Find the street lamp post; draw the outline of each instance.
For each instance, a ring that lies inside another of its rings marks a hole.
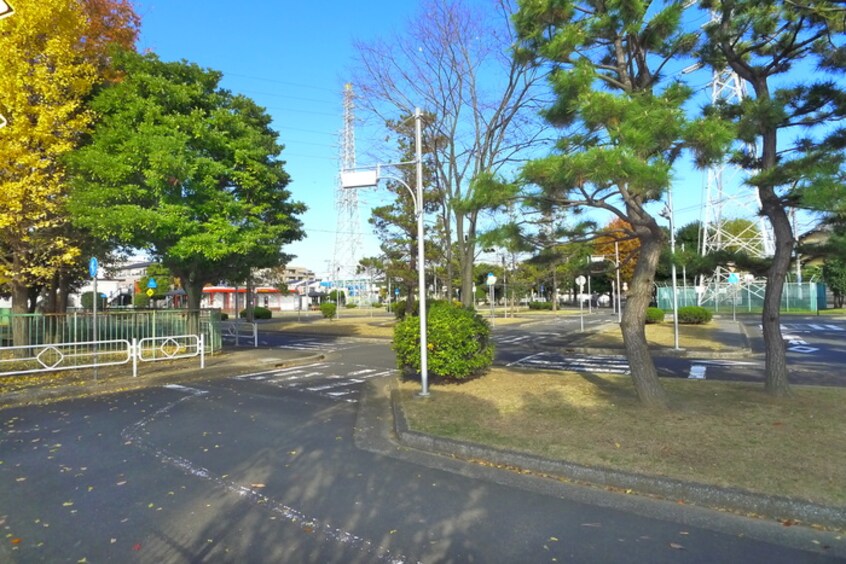
[[[420,338],[420,364],[422,388],[419,395],[425,397],[429,395],[428,384],[428,355],[425,274],[423,188],[422,157],[422,111],[416,107],[414,112],[415,128],[415,160],[410,162],[383,164],[377,164],[374,170],[347,170],[341,172],[341,183],[343,188],[348,189],[371,187],[376,186],[381,179],[388,179],[398,182],[407,189],[413,200],[417,224],[418,282],[419,302]],[[412,190],[402,179],[381,174],[382,167],[407,165],[414,164],[416,168],[416,191]]]
[[[671,269],[672,283],[672,291],[673,295],[672,299],[674,318],[674,349],[679,350],[678,311],[677,284],[677,271],[675,261],[675,235],[674,216],[672,198],[672,188],[668,189],[668,205],[662,210],[661,215],[669,220],[670,230]]]

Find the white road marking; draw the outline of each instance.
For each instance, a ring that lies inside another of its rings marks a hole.
[[[161,415],[165,414],[181,403],[207,393],[201,390],[171,384],[168,388],[188,392],[188,395],[166,405],[152,414],[124,428],[121,433],[122,440],[150,453],[163,462],[177,468],[190,476],[209,481],[252,502],[258,508],[268,509],[273,513],[280,515],[290,524],[297,526],[310,537],[317,533],[328,540],[349,546],[379,561],[400,564],[410,560],[401,554],[393,554],[387,549],[381,548],[378,543],[343,530],[328,522],[323,522],[250,487],[242,485],[193,462],[156,446],[148,439],[149,435],[146,431],[146,426]],[[274,520],[270,519],[265,526],[272,526]]]

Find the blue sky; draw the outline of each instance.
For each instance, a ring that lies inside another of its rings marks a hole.
[[[410,0],[370,0],[363,2],[328,0],[319,3],[246,0],[236,3],[217,0],[137,0],[136,8],[143,21],[139,49],[150,49],[166,61],[183,59],[224,72],[223,87],[249,96],[268,110],[285,148],[282,155],[292,179],[290,189],[294,198],[307,204],[310,210],[302,217],[307,238],[284,249],[297,256],[291,263],[311,269],[319,276],[327,275],[334,252],[336,233],[335,191],[337,185],[339,138],[343,123],[342,92],[351,74],[353,41],[391,34],[402,28],[417,11],[418,2]],[[677,167],[673,191],[677,228],[702,218],[706,174],[683,165]],[[379,254],[377,242],[366,221],[371,206],[384,202],[384,190],[358,191],[360,206],[361,257]],[[356,129],[358,165],[370,164],[366,156],[383,132],[378,129]],[[693,80],[707,99],[710,74],[701,70]]]
[[[360,2],[325,0],[319,3],[257,1],[225,2],[218,0],[138,0],[135,7],[142,20],[139,50],[151,50],[164,60],[186,60],[224,72],[223,87],[248,96],[267,109],[285,147],[282,156],[292,180],[290,188],[294,198],[307,204],[310,210],[302,217],[308,237],[288,247],[284,251],[297,255],[292,264],[310,268],[320,275],[324,274],[333,255],[336,228],[335,199],[338,165],[339,135],[343,125],[342,92],[351,67],[353,39],[363,39],[401,27],[416,9],[416,2],[379,0]],[[370,207],[382,198],[376,190],[359,192],[363,256],[378,254],[378,245],[366,222]],[[363,132],[356,132],[359,161],[365,153],[368,140]]]

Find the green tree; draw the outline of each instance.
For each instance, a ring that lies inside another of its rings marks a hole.
[[[523,42],[517,56],[539,58],[552,66],[551,82],[556,101],[546,111],[547,120],[564,130],[553,155],[530,163],[524,170],[525,179],[540,188],[540,197],[558,208],[590,207],[605,210],[629,224],[640,249],[631,281],[621,328],[634,386],[643,405],[665,408],[667,401],[645,338],[646,309],[651,301],[655,271],[667,236],[647,208],[650,203],[661,199],[670,183],[673,165],[686,148],[697,148],[696,162],[700,165],[717,156],[732,134],[717,118],[688,119],[684,111],[694,92],[678,81],[667,79],[666,66],[691,55],[696,44],[696,33],[686,32],[682,24],[683,3],[672,3],[653,8],[649,3],[559,0],[523,0],[514,21]]]
[[[736,104],[722,108],[724,115],[737,121],[740,142],[758,147],[758,155],[739,150],[733,159],[751,173],[747,184],[757,189],[763,213],[771,223],[775,239],[775,252],[768,271],[762,318],[765,352],[765,390],[774,396],[789,395],[789,373],[780,325],[780,301],[795,242],[787,208],[798,204],[815,205],[822,209],[831,209],[832,200],[843,202],[842,172],[844,136],[842,121],[846,115],[846,95],[843,90],[842,76],[846,67],[842,3],[822,0],[762,2],[754,0],[704,0],[700,5],[718,16],[706,29],[708,40],[703,51],[703,60],[718,70],[728,67],[750,87],[751,94]],[[788,75],[797,71],[802,73],[799,82]]]
[[[285,262],[290,258],[281,252],[282,245],[303,237],[299,215],[306,209],[300,203],[291,201],[287,186],[289,178],[279,157],[278,134],[270,128],[271,118],[250,99],[218,88],[221,74],[186,62],[166,63],[151,54],[115,53],[115,65],[124,79],[99,91],[91,105],[99,117],[89,144],[71,156],[74,190],[70,205],[74,223],[110,243],[145,249],[179,278],[187,294],[189,309],[199,309],[203,285],[223,279],[246,280],[249,268],[268,268]]]
[[[843,259],[835,258],[836,259],[827,260],[823,263],[822,272],[823,281],[827,284],[834,294],[835,303],[835,307],[842,308],[846,297],[846,263]]]

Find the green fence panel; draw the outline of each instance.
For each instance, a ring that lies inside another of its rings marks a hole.
[[[688,305],[700,305],[716,313],[760,313],[763,309],[764,294],[766,287],[765,282],[755,282],[733,284],[723,283],[717,287],[712,299],[700,304],[696,288],[692,286],[678,286],[677,291],[679,308]],[[804,311],[817,312],[819,305],[817,283],[785,283],[781,299],[781,312]],[[673,311],[673,291],[671,286],[657,286],[657,306],[666,311]]]
[[[0,311],[0,337],[6,345],[12,344],[12,326],[19,323],[26,336],[26,344],[33,345],[56,343],[71,343],[101,340],[126,340],[194,334],[204,335],[207,350],[213,353],[222,347],[221,318],[220,311],[216,309],[205,309],[195,312],[184,310],[127,310],[98,312],[95,320],[93,312],[85,310],[73,311],[63,314],[6,314]]]

